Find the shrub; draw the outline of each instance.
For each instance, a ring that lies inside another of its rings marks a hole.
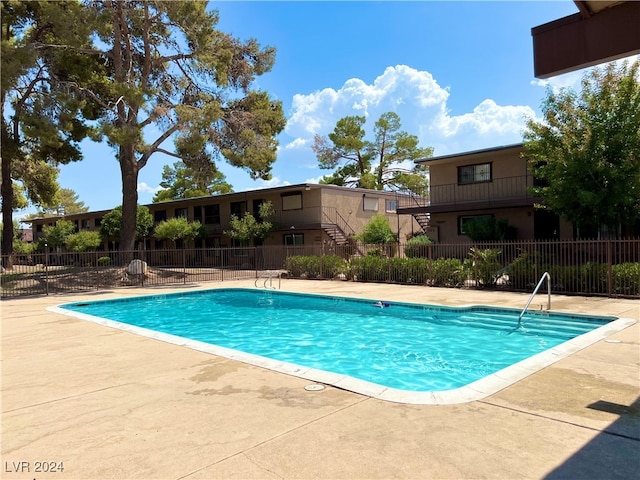
[[[430,263],[430,283],[434,286],[459,286],[463,285],[466,279],[466,274],[463,268],[462,262],[458,259],[450,259],[440,258]]]
[[[469,257],[464,263],[464,268],[475,282],[483,288],[488,287],[492,287],[496,285],[498,279],[504,271],[500,263],[497,259],[502,252],[498,249],[486,249],[482,250],[474,248],[470,248]]]
[[[400,283],[422,284],[426,283],[428,277],[429,261],[422,258],[391,258],[389,261],[389,269],[390,281]]]
[[[612,265],[612,287],[613,293],[621,295],[640,295],[640,263],[624,263],[620,264]]]
[[[320,278],[329,279],[336,277],[339,273],[346,273],[348,269],[347,262],[342,258],[336,255],[328,255],[323,257],[311,256],[291,256],[286,259],[284,267],[294,277]]]
[[[536,271],[534,259],[528,252],[524,252],[519,256],[507,267],[506,272],[509,277],[509,282],[514,289],[523,290],[529,290],[534,288],[538,279],[536,276]]]
[[[581,291],[585,293],[607,293],[607,281],[608,273],[606,264],[587,262],[580,269],[580,275]]]
[[[429,245],[432,245],[434,243],[431,238],[425,235],[416,235],[407,241],[404,252],[406,257],[411,258],[424,258],[428,257]]]
[[[104,256],[99,258],[98,257],[97,264],[100,266],[106,266],[110,265],[111,261],[111,258],[108,256]]]
[[[383,282],[389,279],[389,259],[375,256],[366,256],[352,259],[350,263],[351,267],[351,276],[354,277],[354,280],[361,281]]]

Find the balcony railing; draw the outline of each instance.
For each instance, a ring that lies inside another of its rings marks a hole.
[[[489,205],[498,204],[503,205],[511,201],[519,203],[527,201],[533,202],[535,197],[529,193],[529,187],[533,187],[533,177],[529,175],[500,178],[487,182],[467,184],[449,184],[430,186],[424,195],[411,197],[400,197],[399,202],[399,208],[432,207],[454,207],[476,203]]]
[[[284,229],[292,227],[298,228],[307,227],[319,228],[321,224],[329,223],[338,225],[346,234],[353,233],[353,231],[335,207],[307,207],[300,209],[280,211],[275,212],[274,223],[276,227]],[[220,233],[230,229],[230,222],[231,216],[222,214],[220,218],[220,223],[214,224],[205,224],[205,226],[210,233]]]

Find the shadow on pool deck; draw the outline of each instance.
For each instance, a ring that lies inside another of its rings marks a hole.
[[[600,341],[483,400],[457,405],[405,405],[386,402],[331,387],[315,393],[304,390],[309,381],[45,311],[46,307],[89,298],[112,298],[158,292],[157,288],[128,290],[2,301],[2,479],[27,478],[13,467],[29,461],[29,478],[73,479],[140,478],[521,478],[631,478],[639,471],[640,423],[638,412],[640,355],[638,323],[612,336],[617,343]],[[521,294],[357,283],[283,280],[283,290],[449,305],[481,304],[521,308],[529,296]],[[553,296],[552,310],[640,318],[640,302],[630,300]],[[35,462],[43,460],[64,462],[64,472],[35,475]],[[252,287],[253,281],[211,283],[202,287]]]

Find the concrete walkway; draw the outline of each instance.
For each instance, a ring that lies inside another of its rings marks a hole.
[[[253,287],[253,280],[177,287],[130,289],[2,301],[2,406],[2,479],[151,479],[412,478],[572,478],[634,478],[640,469],[640,326],[634,325],[576,353],[483,400],[457,405],[409,405],[382,401],[332,387],[319,391],[305,391],[309,381],[46,311],[45,307],[73,301],[121,297],[199,288]],[[282,280],[282,290],[448,305],[481,304],[521,308],[529,296],[511,293],[325,281]],[[626,317],[640,320],[640,301],[553,295],[552,310]],[[42,472],[62,465],[64,471]]]

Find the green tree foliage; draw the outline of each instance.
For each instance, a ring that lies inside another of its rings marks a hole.
[[[516,238],[516,228],[510,225],[506,219],[496,219],[493,217],[477,217],[464,222],[464,232],[471,240],[479,242],[484,241],[497,241],[512,240]]]
[[[172,241],[175,248],[177,239],[192,239],[196,238],[202,234],[202,226],[199,221],[189,222],[185,217],[176,217],[161,222],[155,227],[153,236],[158,239],[168,239]]]
[[[43,237],[49,247],[53,247],[58,249],[65,246],[66,238],[75,233],[75,226],[71,221],[65,220],[59,220],[53,225],[48,225],[43,228]]]
[[[333,173],[323,178],[322,183],[382,190],[387,189],[410,191],[417,193],[425,193],[427,186],[427,166],[417,165],[409,169],[401,167],[403,162],[429,157],[434,153],[432,148],[421,148],[417,137],[401,130],[400,116],[393,112],[386,112],[374,123],[374,141],[366,140],[364,126],[367,119],[363,116],[348,116],[339,120],[333,132],[325,137],[316,134],[312,148],[322,169],[336,169]]]
[[[356,239],[366,244],[386,245],[397,242],[397,235],[392,231],[387,218],[380,214],[375,214],[369,222],[365,226],[362,233],[356,236]]]
[[[259,208],[258,219],[250,212],[245,212],[244,216],[240,218],[235,215],[231,215],[230,225],[232,229],[223,233],[228,236],[239,241],[247,243],[252,240],[264,240],[271,232],[274,226],[273,221],[275,214],[272,203],[269,201],[262,203]]]
[[[565,217],[579,228],[607,226],[611,231],[619,232],[622,224],[632,224],[640,218],[640,62],[636,61],[632,64],[624,63],[618,67],[613,63],[584,75],[580,94],[566,88],[558,93],[549,90],[542,106],[544,121],[529,120],[525,134],[524,153],[536,178],[542,180],[542,185],[533,189],[542,199],[545,207]]]
[[[89,211],[89,207],[85,206],[84,202],[80,201],[78,195],[74,190],[65,188],[59,188],[48,206],[42,206],[36,213],[25,216],[26,219],[64,215],[72,215],[81,213],[85,213]]]
[[[210,163],[198,166],[199,169],[192,168],[185,165],[184,162],[175,162],[172,167],[165,165],[163,169],[162,178],[160,185],[163,189],[157,192],[153,199],[154,203],[190,198],[229,193],[233,191],[231,185],[226,182],[226,177],[220,172],[216,168],[214,164]]]
[[[427,258],[429,250],[428,246],[434,244],[433,240],[429,237],[423,234],[419,234],[412,237],[407,241],[404,252],[406,257],[411,258]]]
[[[8,0],[1,2],[1,70],[0,92],[2,105],[1,133],[2,181],[1,186],[3,221],[6,242],[11,238],[12,218],[13,210],[29,201],[37,205],[49,205],[58,188],[56,165],[81,159],[79,142],[93,131],[81,119],[87,114],[86,103],[73,93],[73,86],[85,81],[92,69],[91,60],[60,46],[73,46],[77,51],[88,45],[90,29],[84,13],[85,7],[78,1],[43,2],[35,1],[29,2]],[[10,243],[3,243],[3,252],[11,250]]]
[[[100,227],[100,234],[104,240],[111,242],[116,242],[120,237],[122,221],[122,206],[118,206],[106,214],[103,218]],[[154,223],[153,217],[148,208],[149,207],[138,205],[136,211],[136,240],[140,241],[149,236],[153,229]]]
[[[253,178],[270,179],[271,164],[276,160],[276,136],[286,126],[281,102],[272,100],[266,92],[251,89],[255,77],[269,71],[274,64],[275,52],[274,48],[263,48],[253,39],[244,42],[216,29],[218,14],[216,10],[207,11],[207,2],[197,1],[107,1],[88,2],[87,7],[94,15],[98,40],[90,51],[83,50],[87,55],[99,58],[104,66],[104,73],[96,74],[96,84],[84,90],[103,110],[98,123],[105,140],[114,148],[121,172],[123,197],[120,249],[129,250],[134,246],[138,174],[154,154],[161,153],[178,158],[194,170],[222,158],[232,165],[247,170]]]
[[[103,240],[98,232],[94,231],[83,230],[79,232],[68,235],[65,240],[65,246],[69,251],[80,252],[94,250],[102,244]]]

